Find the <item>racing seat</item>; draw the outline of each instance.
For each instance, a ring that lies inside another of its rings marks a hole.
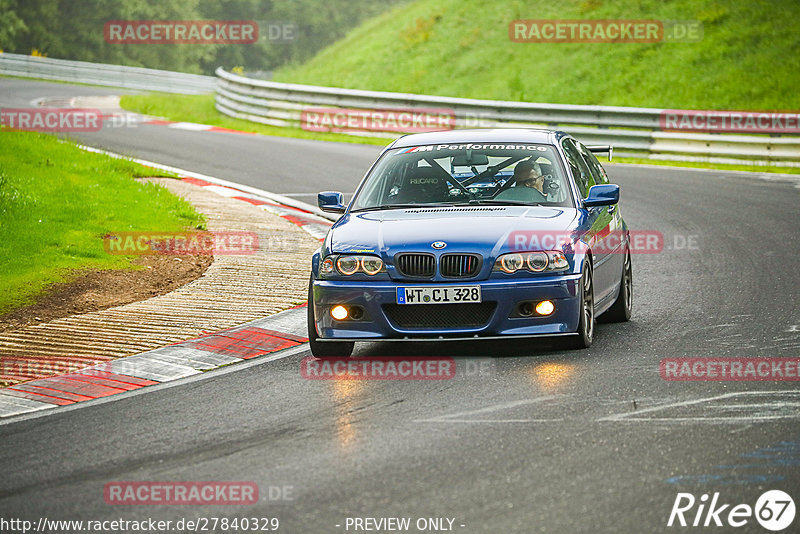
[[[416,167],[411,170],[408,175],[394,202],[399,203],[417,203],[421,204],[446,202],[450,200],[450,190],[446,180],[436,175],[434,170],[429,167]]]

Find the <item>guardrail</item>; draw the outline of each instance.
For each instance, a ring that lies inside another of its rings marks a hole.
[[[446,108],[455,115],[455,128],[484,127],[546,127],[567,131],[586,144],[612,144],[617,155],[658,159],[728,163],[749,163],[789,167],[800,166],[800,136],[674,132],[661,130],[662,109],[601,106],[590,106],[482,100],[399,93],[356,90],[262,81],[232,74],[219,67],[217,71],[216,108],[223,114],[259,123],[277,126],[302,127],[302,111],[321,106],[375,110]],[[352,131],[348,134],[395,137],[397,133]]]
[[[454,115],[454,128],[485,127],[545,127],[565,130],[587,144],[612,144],[617,155],[672,160],[749,164],[800,167],[800,136],[783,134],[758,134],[692,133],[661,130],[662,109],[554,104],[482,100],[387,92],[353,90],[263,81],[236,75],[219,68],[215,77],[151,69],[0,53],[0,74],[135,89],[190,94],[216,93],[216,109],[227,115],[269,125],[301,127],[303,110],[318,106],[372,110],[445,108]],[[349,131],[356,135],[396,137],[397,133]]]
[[[185,94],[196,94],[211,93],[215,90],[216,77],[144,68],[65,60],[5,53],[0,53],[0,75],[16,76],[135,89]]]

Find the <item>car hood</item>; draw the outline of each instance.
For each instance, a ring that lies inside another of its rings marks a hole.
[[[405,209],[376,211],[359,213],[348,213],[334,225],[326,241],[327,249],[333,253],[373,253],[381,255],[386,260],[400,252],[431,252],[435,253],[466,252],[480,253],[485,257],[493,257],[508,249],[509,238],[513,239],[516,232],[527,233],[543,233],[563,235],[576,229],[577,209],[565,207],[487,206]],[[438,250],[432,247],[433,242],[444,242],[446,246]]]

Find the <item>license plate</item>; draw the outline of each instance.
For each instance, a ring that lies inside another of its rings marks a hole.
[[[396,292],[397,304],[435,304],[458,303],[481,303],[481,290],[480,286],[447,286],[445,287],[397,287]]]

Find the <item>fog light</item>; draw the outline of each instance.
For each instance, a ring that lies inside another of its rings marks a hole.
[[[548,300],[546,300],[538,303],[535,308],[536,313],[540,315],[544,316],[552,314],[555,308],[554,303]]]
[[[348,311],[343,305],[338,305],[331,308],[330,313],[333,318],[340,321],[346,319],[348,315]]]
[[[517,311],[519,315],[523,317],[528,317],[533,315],[533,304],[530,302],[523,302],[518,305]]]

